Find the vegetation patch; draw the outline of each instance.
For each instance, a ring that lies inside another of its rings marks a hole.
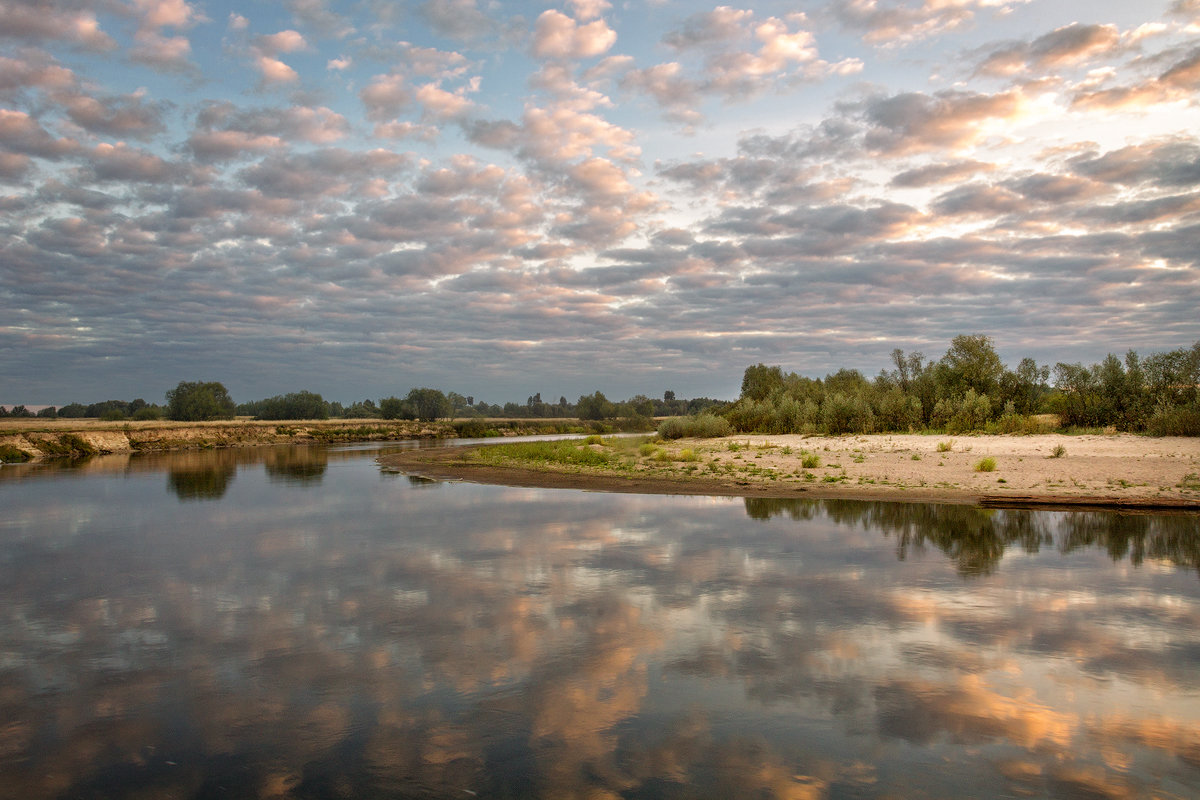
[[[1061,458],[1066,455],[1066,449],[1064,445],[1060,444],[1056,445],[1049,457],[1053,459]]]
[[[993,472],[996,468],[996,462],[994,458],[990,457],[986,457],[978,461],[974,466],[974,470],[977,472]]]
[[[703,413],[693,416],[669,418],[658,425],[658,435],[665,439],[692,438],[716,438],[730,435],[732,429],[728,420],[713,414]]]
[[[805,469],[813,469],[821,467],[821,458],[818,454],[809,454],[803,455],[801,465]]]
[[[22,463],[30,459],[29,454],[12,445],[6,444],[0,444],[0,462],[9,463]]]
[[[614,455],[602,446],[598,449],[594,446],[574,440],[562,440],[542,442],[527,442],[495,445],[480,448],[473,453],[474,460],[485,464],[510,465],[523,463],[542,466],[602,466],[610,464],[613,460]]]

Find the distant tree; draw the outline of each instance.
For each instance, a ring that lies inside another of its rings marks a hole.
[[[405,400],[415,413],[417,418],[423,421],[432,421],[451,416],[452,410],[450,402],[444,393],[436,389],[423,387],[411,389]]]
[[[674,391],[669,389],[664,391],[663,398],[664,402],[670,403],[674,402],[676,398],[676,395]]]
[[[384,419],[415,419],[415,411],[403,400],[394,396],[390,396],[385,398],[381,399],[379,406],[380,414]]]
[[[15,418],[20,417],[35,417],[34,413],[27,409],[25,405],[18,405],[9,409],[8,415]]]
[[[233,419],[235,406],[226,389],[220,382],[181,382],[174,388],[166,393],[167,415],[170,419],[184,421],[197,421],[223,419]]]
[[[346,408],[342,416],[353,419],[358,418],[376,418],[382,416],[382,412],[372,399],[366,399],[355,403]]]
[[[42,418],[54,418],[58,417],[57,410],[54,406],[47,406],[37,412],[37,417]]]
[[[328,405],[320,394],[307,391],[301,391],[279,396],[271,397],[259,402],[256,415],[259,419],[274,420],[326,419],[330,416]]]
[[[59,418],[80,418],[85,416],[86,407],[79,403],[71,403],[61,407],[58,411]]]
[[[580,419],[595,420],[607,419],[617,416],[617,407],[598,390],[591,395],[585,395],[580,397],[577,403],[577,414]]]

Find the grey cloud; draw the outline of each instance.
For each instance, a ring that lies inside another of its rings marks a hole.
[[[170,102],[146,100],[141,94],[130,94],[98,97],[76,92],[57,92],[52,95],[53,99],[61,105],[70,119],[90,132],[125,137],[145,139],[166,129],[162,117],[171,106]]]
[[[1026,205],[1019,196],[1006,189],[979,184],[972,184],[954,188],[934,199],[932,206],[937,213],[947,215],[962,215],[966,214],[981,215],[1008,214],[1024,210]]]
[[[1013,43],[997,49],[984,58],[977,69],[980,74],[1007,76],[1033,69],[1045,70],[1065,66],[1072,66],[1096,57],[1116,55],[1121,51],[1119,31],[1115,25],[1073,23],[1036,38],[1028,43]]]
[[[269,195],[300,198],[326,194],[337,195],[346,193],[354,186],[373,179],[394,177],[409,165],[408,156],[380,150],[365,152],[352,151],[340,148],[325,148],[309,153],[270,156],[254,165],[242,169],[238,174],[243,182]]]
[[[958,181],[982,172],[993,172],[997,167],[993,164],[970,160],[945,163],[937,163],[915,168],[896,174],[890,181],[890,185],[901,188],[917,188]]]
[[[419,7],[420,13],[437,33],[450,38],[471,41],[491,35],[497,30],[497,23],[478,7],[476,0],[428,0]]]
[[[1100,155],[1089,153],[1071,158],[1068,163],[1076,173],[1100,181],[1130,185],[1135,185],[1148,182],[1165,187],[1194,185],[1200,182],[1200,146],[1193,140],[1150,142],[1132,145]]]
[[[5,22],[0,28],[0,38],[5,38],[31,42],[54,40],[69,42],[85,50],[99,52],[114,49],[117,43],[101,29],[94,13],[69,0],[62,2],[38,0],[0,0],[0,18]]]
[[[1039,202],[1060,204],[1084,200],[1094,200],[1105,194],[1111,192],[1111,188],[1101,183],[1071,176],[1040,173],[1008,181],[1004,184],[1028,198]]]

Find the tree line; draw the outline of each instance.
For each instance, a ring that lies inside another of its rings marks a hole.
[[[318,393],[304,390],[237,404],[221,382],[185,382],[166,392],[164,405],[153,405],[140,398],[131,402],[112,400],[86,405],[74,403],[58,408],[48,407],[38,412],[39,417],[99,418],[107,421],[161,419],[188,421],[226,420],[245,415],[259,420],[350,419],[421,420],[488,418],[562,418],[592,420],[695,414],[707,409],[724,408],[729,402],[706,398],[681,399],[671,390],[654,399],[641,395],[622,401],[611,401],[598,390],[571,403],[563,396],[556,402],[543,402],[540,392],[530,395],[524,403],[490,404],[474,397],[427,387],[413,388],[404,397],[390,396],[379,400],[365,399],[346,404],[326,400]],[[22,406],[18,406],[8,413],[0,406],[0,416],[35,416]]]
[[[1110,353],[1100,364],[1058,363],[1052,368],[1025,357],[1013,369],[1003,365],[990,337],[983,335],[956,335],[942,358],[928,361],[923,354],[893,350],[890,365],[871,380],[854,369],[841,369],[818,380],[759,363],[745,369],[739,399],[722,414],[735,432],[835,434],[935,430],[956,433],[983,431],[1003,433],[1033,432],[1043,426],[1034,415],[1054,414],[1062,428],[1106,428],[1159,435],[1200,435],[1200,344],[1141,357],[1131,349],[1123,359]]]

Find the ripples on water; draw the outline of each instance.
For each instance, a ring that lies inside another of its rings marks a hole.
[[[1194,797],[1200,795],[1200,539],[1197,516],[981,510],[968,506],[666,497],[426,483],[379,471],[373,449],[274,448],[95,459],[73,467],[2,467],[0,476],[0,797],[872,797]]]

